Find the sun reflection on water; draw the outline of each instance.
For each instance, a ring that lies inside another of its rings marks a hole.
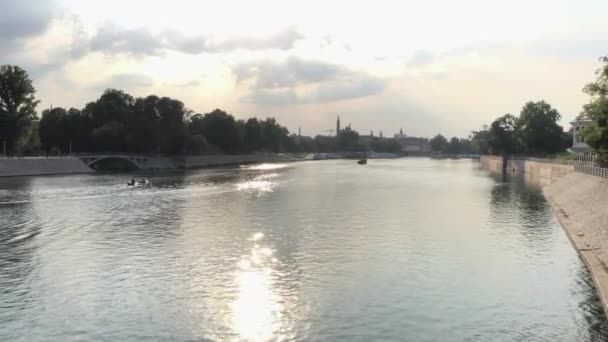
[[[232,326],[241,339],[249,341],[265,341],[278,338],[277,334],[281,329],[282,302],[274,287],[272,278],[273,266],[278,260],[274,258],[272,249],[261,246],[259,242],[264,238],[263,233],[257,233],[250,239],[254,244],[250,254],[243,256],[238,264],[238,271],[236,277],[236,282],[238,286],[238,292],[236,300],[232,303]]]

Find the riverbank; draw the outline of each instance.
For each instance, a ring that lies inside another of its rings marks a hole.
[[[604,178],[576,172],[574,166],[545,163],[527,160],[508,160],[505,171],[509,174],[525,174],[526,180],[541,186],[545,197],[578,254],[585,264],[591,275],[604,310],[608,316],[608,210],[606,206],[608,202],[608,180]],[[480,161],[483,168],[493,172],[502,173],[503,167],[503,157],[489,156],[482,156]]]
[[[543,192],[579,255],[590,271],[605,312],[608,313],[608,212],[606,206],[608,199],[608,180],[598,177],[580,173],[572,173],[543,188]]]
[[[47,175],[72,174],[91,173],[95,172],[79,159],[72,157],[62,158],[64,157],[55,157],[49,158],[41,157],[39,158],[22,158],[0,159],[0,177],[30,176]]]
[[[215,155],[195,156],[169,157],[154,157],[145,159],[138,167],[143,170],[196,169],[210,167],[261,163],[284,162],[291,162],[312,159],[312,155],[308,158],[296,158],[285,155],[271,154],[251,154],[249,155]],[[76,157],[28,157],[26,158],[4,158],[0,159],[0,177],[33,176],[90,173],[93,173],[97,171],[90,167],[82,160]],[[128,155],[122,156],[117,154],[116,159],[128,158]]]

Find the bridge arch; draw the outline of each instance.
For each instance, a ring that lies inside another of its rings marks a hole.
[[[84,158],[84,162],[90,167],[94,169],[97,164],[103,161],[116,160],[120,160],[121,162],[125,162],[129,165],[134,169],[142,169],[145,158],[137,158],[125,156],[113,155],[107,155],[109,156],[104,156]]]

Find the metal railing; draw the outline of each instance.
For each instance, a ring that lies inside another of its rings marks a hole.
[[[574,168],[576,172],[583,173],[595,176],[606,178],[608,178],[608,168],[599,167],[595,166],[583,165],[574,165]]]
[[[525,157],[514,156],[514,157],[509,158],[513,160],[524,160],[542,163],[574,166],[575,172],[583,173],[599,177],[608,178],[608,168],[602,167],[597,163],[597,155],[592,153],[586,153],[575,156],[573,159],[557,159],[547,158]]]

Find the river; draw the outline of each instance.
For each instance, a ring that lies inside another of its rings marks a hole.
[[[193,340],[454,341],[596,341],[608,338],[607,322],[589,276],[539,190],[518,180],[504,181],[479,169],[478,163],[467,160],[438,160],[410,158],[397,160],[371,160],[367,166],[357,166],[354,161],[327,161],[149,174],[150,187],[126,187],[130,175],[86,175],[0,179],[0,340],[141,340]]]

